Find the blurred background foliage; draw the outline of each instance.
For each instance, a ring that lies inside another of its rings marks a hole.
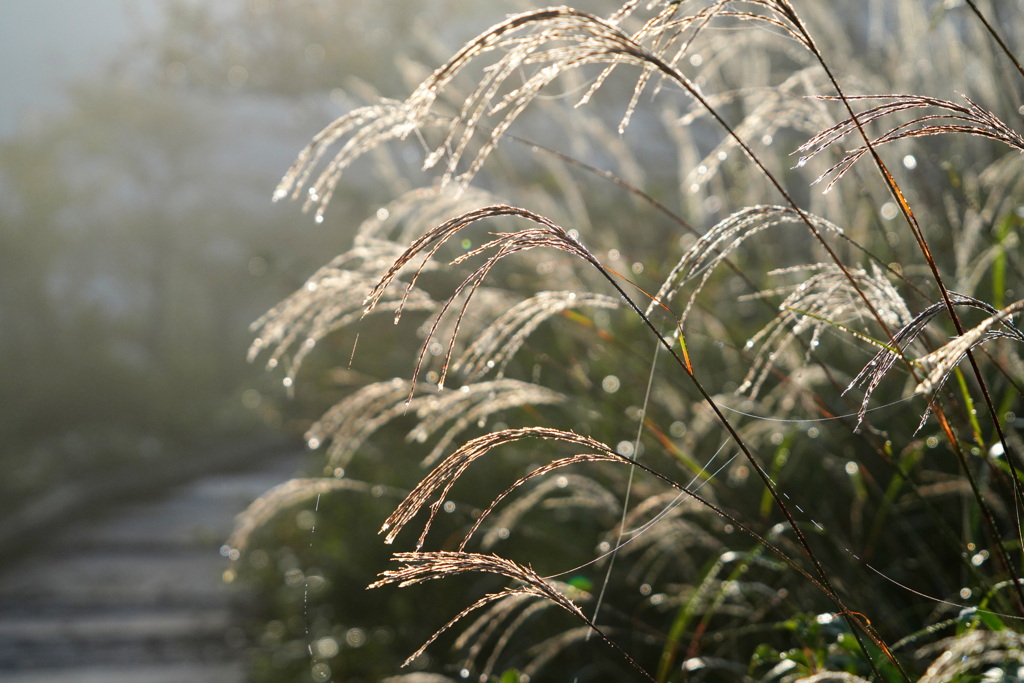
[[[413,38],[413,29],[446,14],[487,14],[466,1],[416,0],[398,3],[245,0],[217,3],[164,0],[156,13],[138,19],[132,40],[111,61],[98,62],[66,86],[64,105],[26,117],[15,132],[0,140],[0,236],[0,355],[3,359],[0,435],[6,457],[0,505],[11,511],[58,482],[81,481],[115,466],[157,467],[169,458],[186,458],[202,444],[281,426],[279,381],[245,362],[250,323],[346,244],[345,227],[389,197],[390,184],[371,174],[340,197],[343,209],[320,226],[299,216],[295,205],[271,205],[271,190],[311,133],[349,106],[350,90],[366,94],[368,81],[395,96],[405,88],[398,56],[431,49]],[[449,24],[452,40],[466,38]]]

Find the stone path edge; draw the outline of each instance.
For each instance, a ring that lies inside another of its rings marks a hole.
[[[5,518],[0,526],[0,567],[6,566],[27,554],[46,532],[55,528],[70,517],[87,512],[91,514],[113,504],[143,498],[172,487],[181,485],[203,476],[241,468],[250,463],[279,454],[304,450],[305,446],[301,439],[275,433],[268,433],[242,439],[237,438],[202,447],[202,452],[179,458],[169,457],[157,465],[152,464],[124,469],[103,479],[63,484],[21,509]]]

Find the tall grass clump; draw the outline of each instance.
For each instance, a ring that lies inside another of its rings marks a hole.
[[[1024,498],[1018,408],[1022,385],[1021,332],[1013,321],[1024,305],[1018,231],[1024,211],[1020,3],[902,1],[830,3],[778,0],[629,1],[615,10],[550,7],[511,15],[476,37],[419,82],[405,101],[382,100],[353,109],[318,134],[284,177],[274,197],[299,199],[319,222],[346,172],[376,172],[398,195],[353,231],[352,246],[256,323],[251,357],[266,356],[295,392],[314,380],[337,400],[305,432],[310,447],[324,450],[324,477],[290,481],[253,506],[232,541],[243,557],[274,519],[337,499],[344,523],[320,514],[313,539],[325,545],[378,526],[384,543],[399,548],[370,587],[395,597],[391,639],[422,638],[403,654],[410,669],[352,669],[351,629],[365,616],[344,609],[353,596],[335,592],[330,613],[306,605],[291,632],[297,670],[318,680],[389,674],[389,680],[639,680],[890,681],[1015,680],[1024,673]],[[399,162],[420,154],[424,175],[400,174]],[[291,553],[313,552],[309,533],[291,541]],[[392,511],[378,519],[352,510],[374,510],[390,499]],[[324,367],[323,345],[334,348],[337,368]],[[319,356],[315,374],[302,362]]]

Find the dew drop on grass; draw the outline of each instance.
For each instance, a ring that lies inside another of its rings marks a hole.
[[[366,642],[366,635],[364,630],[360,628],[351,628],[346,632],[345,637],[346,644],[354,648],[362,647]]]
[[[387,220],[390,214],[389,209],[381,207],[383,208],[378,209],[376,213],[376,217],[378,221],[383,221]]]
[[[909,170],[914,170],[917,166],[917,162],[916,158],[912,155],[908,155],[904,156],[902,162],[905,168]]]
[[[334,638],[326,637],[318,640],[314,647],[318,655],[318,656],[329,659],[337,655],[339,651],[338,643]]]
[[[965,587],[960,590],[959,594],[961,598],[965,600],[970,598],[974,592],[969,588]]]
[[[324,216],[321,214],[317,214],[315,218],[315,222],[318,224],[322,224],[324,221]]]
[[[622,455],[628,458],[632,457],[634,453],[634,446],[632,442],[624,440],[619,442],[616,447],[616,451]]]
[[[307,445],[310,450],[316,450],[321,444],[320,440],[316,437],[310,437],[307,441]]]
[[[290,377],[285,377],[282,381],[283,386],[287,388],[291,387],[293,383],[293,379]]]
[[[607,393],[614,393],[618,391],[621,386],[620,380],[614,375],[607,375],[602,381],[602,389]]]
[[[302,571],[297,568],[293,568],[286,571],[284,575],[284,581],[286,585],[293,588],[301,585],[304,583],[305,577]]]
[[[766,146],[771,146],[774,140],[772,135],[767,134],[762,137],[761,142]]]
[[[298,528],[304,530],[311,530],[315,527],[316,521],[316,514],[310,510],[303,510],[296,514],[295,524]]]
[[[845,466],[845,470],[848,475],[852,476],[856,474],[859,470],[858,464],[854,461],[848,461]]]
[[[443,505],[443,511],[450,514],[454,512],[456,508],[456,504],[452,501],[446,501]]]

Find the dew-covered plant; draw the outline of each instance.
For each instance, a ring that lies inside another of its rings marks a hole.
[[[462,576],[461,603],[418,612],[413,619],[431,632],[391,680],[959,680],[1009,680],[1019,676],[1024,554],[1021,440],[1016,429],[1024,335],[1013,321],[1024,305],[1017,232],[1023,214],[1019,112],[1024,72],[1015,57],[1022,7],[918,0],[832,4],[784,0],[630,1],[605,14],[559,6],[514,14],[480,34],[424,79],[405,101],[378,101],[347,113],[316,136],[284,177],[274,197],[301,199],[320,223],[344,174],[370,159],[391,169],[390,145],[422,151],[424,180],[354,230],[352,246],[256,323],[251,358],[265,353],[295,390],[308,355],[328,342],[338,351],[337,401],[306,433],[311,448],[325,447],[325,477],[291,481],[256,503],[231,542],[240,549],[281,511],[351,491],[396,500],[393,513],[377,521],[385,543],[405,547],[370,585],[379,592]],[[345,670],[343,649],[310,645],[314,679]],[[320,523],[320,536],[347,533]]]

